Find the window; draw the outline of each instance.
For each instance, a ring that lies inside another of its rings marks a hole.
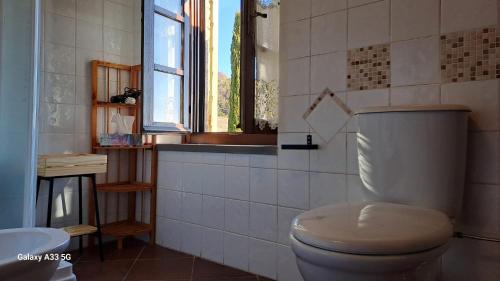
[[[189,75],[187,75],[189,67],[188,56],[186,52],[190,36],[190,22],[184,10],[184,0],[145,0],[144,5],[144,41],[143,52],[144,74],[143,81],[144,95],[144,101],[143,126],[146,131],[191,131],[190,103],[192,99],[189,94]]]
[[[279,0],[145,0],[144,14],[144,128],[148,131],[175,131],[198,133],[244,133],[259,134],[276,132],[278,111],[279,59]]]

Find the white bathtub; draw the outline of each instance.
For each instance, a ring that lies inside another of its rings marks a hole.
[[[50,228],[19,228],[13,229],[0,230],[0,280],[19,281],[31,280],[44,281],[49,281],[55,272],[61,259],[61,255],[67,248],[69,244],[69,235],[62,230]]]

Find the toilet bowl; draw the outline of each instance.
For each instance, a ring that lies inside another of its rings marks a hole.
[[[305,281],[435,281],[440,273],[440,259],[447,249],[453,233],[452,220],[460,210],[465,176],[465,163],[468,108],[457,105],[375,107],[362,109],[355,114],[358,125],[357,141],[359,172],[362,183],[362,202],[334,204],[307,211],[293,219],[290,235],[291,246],[296,258],[298,267]]]
[[[439,211],[406,205],[374,202],[365,202],[354,204],[338,204],[325,206],[303,213],[294,219],[290,236],[292,248],[296,256],[299,270],[306,281],[398,281],[402,280],[411,281],[424,281],[435,280],[439,274],[440,256],[448,249],[448,241],[452,234],[452,226],[447,216]]]

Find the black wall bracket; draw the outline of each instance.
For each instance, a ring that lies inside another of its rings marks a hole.
[[[315,150],[319,149],[319,145],[317,144],[312,144],[312,137],[309,133],[309,135],[307,135],[307,143],[305,144],[282,144],[281,147],[282,150]]]

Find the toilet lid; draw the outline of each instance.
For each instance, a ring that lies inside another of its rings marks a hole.
[[[411,206],[387,203],[365,202],[352,204],[347,203],[330,205],[305,212],[294,219],[292,225],[292,235],[298,240],[311,246],[331,251],[356,254],[378,255],[391,254],[404,254],[424,251],[445,244],[452,235],[452,226],[450,220],[444,213],[434,210]]]

